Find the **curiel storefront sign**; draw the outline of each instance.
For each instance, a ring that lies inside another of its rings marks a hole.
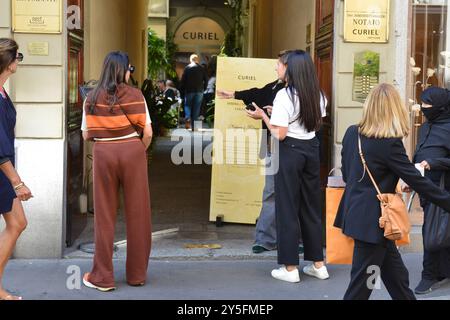
[[[369,43],[387,43],[389,39],[389,28],[390,0],[345,0],[344,27],[344,41],[348,42]]]

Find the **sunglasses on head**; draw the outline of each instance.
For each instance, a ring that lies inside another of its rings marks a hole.
[[[130,73],[134,73],[135,69],[135,67],[133,66],[129,66],[128,71],[130,71]]]
[[[16,59],[18,62],[22,62],[24,60],[24,56],[23,54],[19,52],[20,53],[17,53]]]

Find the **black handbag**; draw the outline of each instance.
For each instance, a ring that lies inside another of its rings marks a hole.
[[[450,248],[450,214],[440,207],[432,203],[428,207],[425,213],[425,220],[423,230],[423,234],[424,246],[425,250],[431,252],[440,250],[446,248]],[[445,188],[445,180],[446,174],[444,173],[441,178],[440,184],[440,188],[444,190]]]

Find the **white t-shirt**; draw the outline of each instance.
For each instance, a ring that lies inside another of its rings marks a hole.
[[[93,140],[98,141],[110,141],[121,140],[130,138],[135,137],[139,137],[138,133],[136,132],[129,135],[113,138],[97,138]],[[83,103],[82,121],[81,128],[82,131],[88,131],[86,119],[86,115],[85,110],[86,98]],[[145,100],[146,118],[146,125],[148,125],[152,123],[146,101]]]
[[[316,136],[316,132],[308,132],[304,126],[300,124],[299,119],[300,107],[298,99],[297,100],[296,106],[294,106],[287,88],[285,88],[278,92],[273,103],[273,108],[270,123],[275,126],[282,127],[288,127],[287,136],[297,139],[304,140],[311,140]],[[327,101],[326,97],[322,95],[321,98],[321,105],[322,117],[326,117],[326,111]]]

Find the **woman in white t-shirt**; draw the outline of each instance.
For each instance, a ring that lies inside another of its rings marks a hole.
[[[320,88],[318,79],[313,62],[309,54],[302,50],[296,50],[289,55],[286,65],[280,67],[286,67],[286,88],[279,91],[275,99],[270,120],[261,108],[255,105],[256,111],[247,111],[248,115],[255,119],[263,119],[273,135],[279,142],[278,154],[279,160],[279,168],[275,178],[276,212],[278,247],[278,263],[285,266],[272,271],[272,276],[277,279],[290,282],[300,282],[298,267],[299,263],[298,244],[300,229],[303,236],[304,250],[304,260],[315,262],[303,269],[306,274],[324,280],[330,278],[324,264],[322,236],[322,213],[321,209],[319,141],[316,136],[322,124],[322,117],[326,116],[326,107],[327,101]]]

